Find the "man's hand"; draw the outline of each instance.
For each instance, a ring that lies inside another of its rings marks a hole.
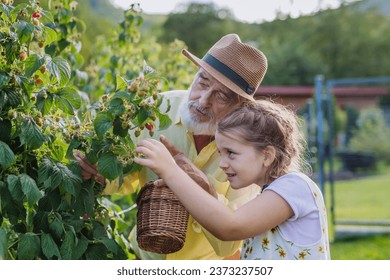
[[[88,180],[94,177],[96,181],[103,185],[105,185],[105,178],[97,172],[97,165],[92,165],[84,154],[77,150],[76,150],[73,155],[78,162],[81,168],[82,172],[82,176],[83,180]]]
[[[177,165],[182,169],[199,185],[207,192],[217,198],[217,193],[213,187],[210,183],[206,175],[198,168],[174,145],[166,138],[164,136],[160,136],[160,140],[172,155]],[[157,185],[161,185],[161,181],[157,181]]]

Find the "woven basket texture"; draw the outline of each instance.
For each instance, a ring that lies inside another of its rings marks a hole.
[[[176,252],[182,248],[185,241],[189,214],[181,203],[171,190],[167,187],[155,187],[152,182],[148,182],[139,192],[136,200],[138,208],[137,215],[137,239],[138,245],[142,250],[163,254],[167,254]]]

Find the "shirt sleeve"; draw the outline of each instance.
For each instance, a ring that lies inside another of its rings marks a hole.
[[[294,215],[288,219],[290,221],[294,221],[303,217],[307,215],[311,212],[316,211],[316,209],[312,194],[308,185],[306,181],[301,178],[293,173],[291,173],[281,177],[273,182],[265,191],[272,191],[276,193],[284,199],[290,206],[294,213]]]
[[[135,172],[128,175],[123,178],[123,181],[121,186],[119,186],[119,178],[116,178],[116,179],[112,181],[106,180],[106,185],[104,191],[103,189],[103,194],[106,195],[115,194],[113,193],[122,194],[129,194],[134,193],[139,185],[138,172]]]
[[[228,207],[233,210],[237,209],[242,203],[246,203],[251,197],[253,198],[255,194],[252,191],[251,187],[247,187],[250,189],[244,193],[229,192],[230,188],[229,182],[219,182],[213,178],[209,177],[210,182],[211,182],[216,190],[217,190],[218,200],[224,204]],[[225,257],[230,256],[237,252],[241,248],[242,244],[242,240],[232,241],[223,241],[217,238],[212,234],[204,228],[202,226],[202,230],[205,236],[215,251],[218,256]],[[253,189],[256,189],[255,185]]]
[[[237,252],[241,248],[242,244],[242,240],[232,241],[223,241],[217,238],[212,234],[204,228],[202,226],[202,230],[206,238],[215,251],[218,256],[223,257],[227,257],[232,255]],[[229,205],[228,201],[225,196],[218,194],[218,200],[228,206]]]

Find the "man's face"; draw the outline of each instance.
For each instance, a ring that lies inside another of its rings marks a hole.
[[[182,120],[189,130],[196,134],[214,135],[217,121],[218,121],[225,115],[240,105],[240,99],[238,95],[220,83],[205,71],[200,68],[194,79],[194,80],[189,90],[189,99],[187,104],[182,111]]]

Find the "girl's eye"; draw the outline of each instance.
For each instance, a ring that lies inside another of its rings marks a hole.
[[[236,154],[236,153],[232,151],[230,151],[226,152],[228,153],[229,158],[231,158],[235,156]]]

